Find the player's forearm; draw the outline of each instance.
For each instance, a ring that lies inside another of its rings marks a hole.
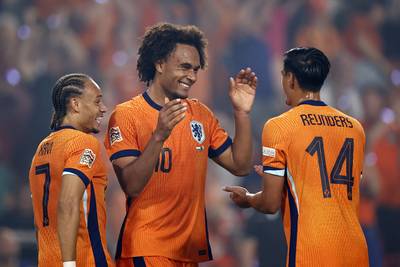
[[[251,170],[252,164],[252,154],[253,152],[251,122],[249,114],[244,112],[234,112],[235,124],[235,135],[232,146],[232,154],[234,165],[237,169],[233,172],[239,176],[243,176],[248,175]]]
[[[275,213],[279,210],[279,206],[275,205],[266,199],[267,196],[266,196],[264,192],[261,191],[254,194],[248,193],[246,196],[247,200],[251,207],[262,213],[270,214],[274,214]]]
[[[57,219],[57,228],[60,244],[63,262],[68,261],[75,261],[76,257],[76,246],[80,215],[79,202],[68,199],[62,200],[61,198],[59,201]]]
[[[158,160],[161,149],[163,145],[163,141],[160,141],[153,137],[149,141],[146,147],[141,155],[122,170],[122,173],[125,184],[123,185],[123,189],[126,194],[132,197],[137,197],[147,184],[154,171],[155,166]]]

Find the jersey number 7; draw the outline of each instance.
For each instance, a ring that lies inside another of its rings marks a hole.
[[[347,195],[349,200],[352,200],[352,188],[354,183],[353,170],[353,164],[354,142],[353,138],[346,138],[338,156],[336,160],[333,168],[330,174],[330,183],[335,184],[343,184],[347,185]],[[325,156],[324,145],[322,137],[319,136],[314,138],[310,145],[307,147],[306,151],[312,156],[317,152],[322,188],[323,198],[331,198],[331,193],[327,169],[326,164]],[[343,167],[344,161],[346,161],[345,170],[345,175],[341,175],[341,171]]]
[[[42,165],[36,166],[35,170],[35,174],[37,175],[44,174],[45,176],[43,191],[42,207],[43,209],[43,226],[45,227],[49,225],[48,210],[49,193],[51,177],[50,179],[50,167],[48,163]]]

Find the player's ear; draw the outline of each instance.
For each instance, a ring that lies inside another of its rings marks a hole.
[[[294,89],[296,84],[297,84],[297,80],[295,76],[292,72],[288,72],[288,79],[289,83],[287,84],[289,84],[289,88]]]
[[[163,73],[163,69],[164,63],[162,60],[159,60],[155,62],[155,68],[157,72],[161,74]]]
[[[80,109],[80,102],[78,97],[72,97],[69,102],[69,106],[70,110],[71,111],[75,113],[78,113]]]

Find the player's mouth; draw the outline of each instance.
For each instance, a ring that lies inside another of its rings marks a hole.
[[[98,124],[100,125],[103,118],[103,116],[99,116],[101,117],[98,117],[95,119]]]
[[[179,84],[183,87],[187,89],[191,89],[189,88],[191,87],[193,83],[189,82],[178,81]]]

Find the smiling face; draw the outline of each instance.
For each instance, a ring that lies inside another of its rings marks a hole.
[[[159,85],[164,94],[171,100],[178,98],[187,98],[191,87],[197,81],[197,74],[200,67],[200,58],[197,49],[193,46],[182,44],[177,44],[173,52],[168,57],[166,60],[156,64],[156,76]]]
[[[102,100],[102,95],[101,90],[97,84],[93,80],[89,80],[85,82],[85,88],[82,93],[79,97],[79,125],[82,130],[87,133],[98,133],[100,129],[100,124],[104,114],[107,110]]]

